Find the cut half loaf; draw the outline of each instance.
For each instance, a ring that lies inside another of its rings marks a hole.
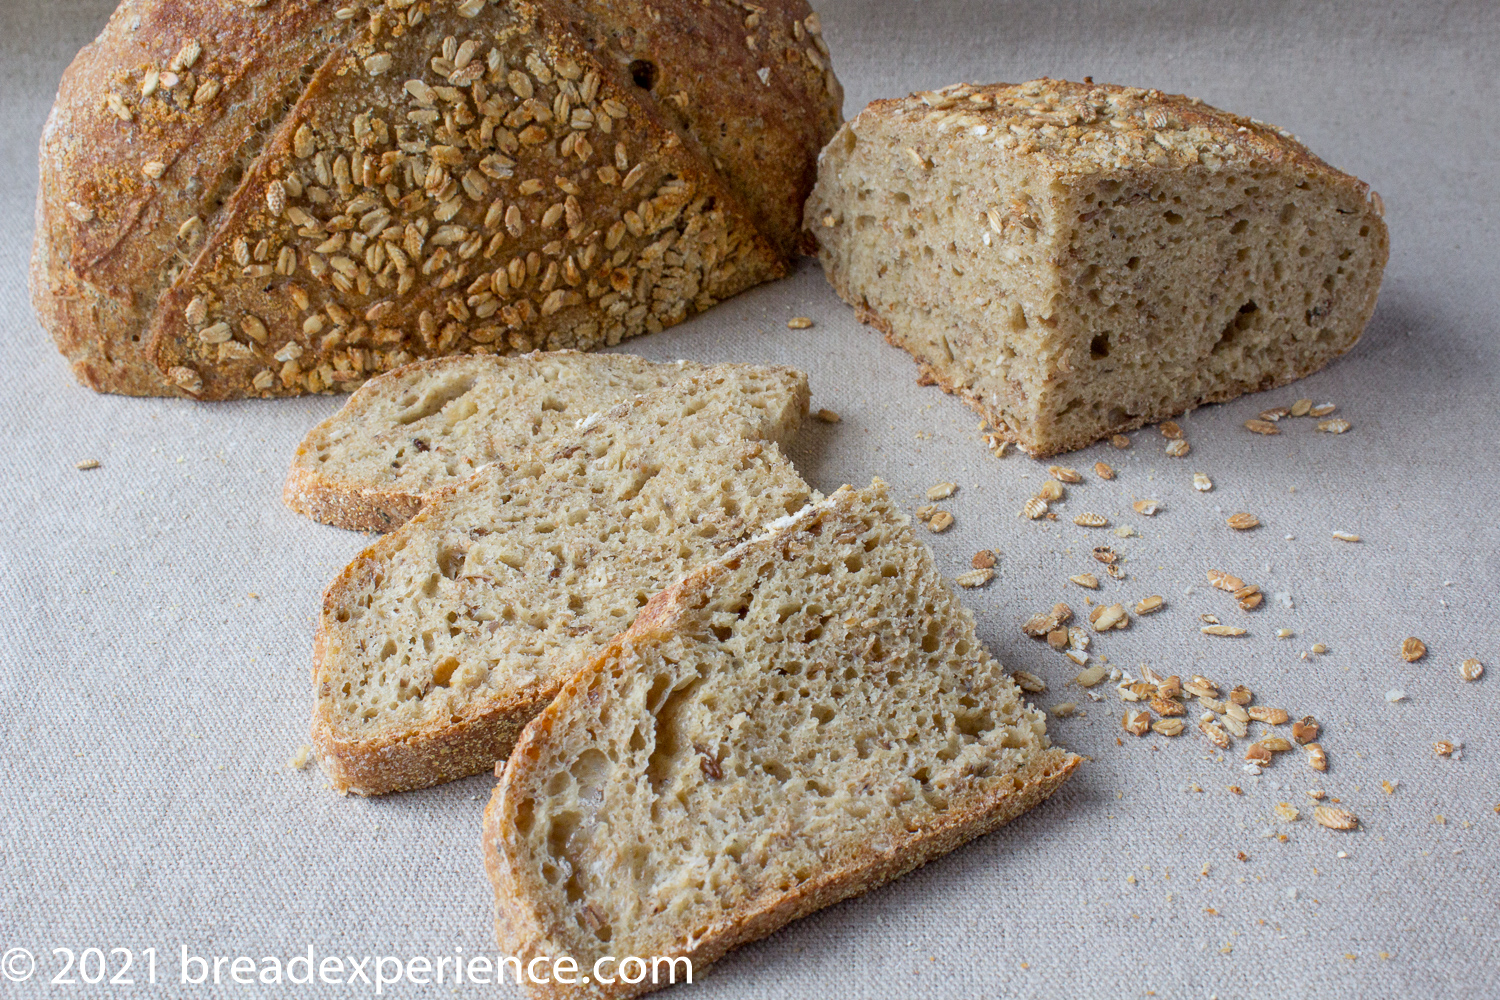
[[[1194,99],[1136,89],[1039,79],[1022,85],[959,85],[901,100],[877,101],[844,127],[825,150],[806,218],[828,278],[840,295],[922,365],[922,376],[961,396],[1003,434],[1037,457],[1070,450],[1207,403],[1290,382],[1317,370],[1355,343],[1373,310],[1389,246],[1379,198],[1357,179],[1333,169],[1282,130],[1211,108]]]
[[[486,811],[484,850],[496,897],[499,946],[506,955],[571,955],[592,983],[531,988],[535,997],[626,997],[656,987],[594,981],[593,962],[604,956],[687,956],[695,974],[729,950],[836,901],[870,889],[1007,822],[1041,802],[1075,769],[1080,758],[1049,746],[1042,714],[1024,704],[1013,682],[975,636],[973,619],[935,569],[934,560],[877,482],[865,491],[847,487],[693,573],[653,599],[631,627],[576,676],[523,734]]]
[[[414,518],[358,556],[327,589],[315,644],[313,741],[332,784],[340,791],[377,794],[428,786],[487,770],[509,753],[522,727],[552,699],[560,684],[629,624],[650,597],[702,563],[805,504],[810,491],[774,443],[794,428],[806,405],[805,380],[790,370],[761,370],[765,379],[747,379],[742,366],[723,365],[590,417],[571,436],[554,438],[513,464],[497,462],[439,494]]]
[[[387,532],[409,519],[436,490],[456,484],[490,461],[512,462],[526,449],[574,431],[581,418],[702,371],[704,366],[683,361],[660,365],[632,355],[591,355],[568,351],[511,357],[460,356],[415,363],[376,378],[362,386],[336,414],[316,427],[297,449],[283,493],[287,506],[316,520],[344,528]],[[767,403],[779,407],[803,380],[800,374],[781,369],[725,365],[721,370],[737,372],[751,403],[757,381],[767,380]]]

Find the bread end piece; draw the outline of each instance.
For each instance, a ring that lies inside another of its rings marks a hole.
[[[922,380],[961,396],[1001,434],[1038,458],[1072,449],[1188,410],[1301,379],[1354,346],[1373,311],[1389,249],[1382,204],[1366,184],[1327,165],[1282,130],[1209,107],[1194,99],[1152,91],[1042,79],[1019,85],[957,86],[874,104],[844,126],[824,152],[805,220],[831,284],[860,317],[918,360]]]

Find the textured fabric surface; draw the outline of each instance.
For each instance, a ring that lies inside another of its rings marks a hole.
[[[1182,420],[1193,453],[1171,460],[1156,429],[1061,459],[1086,474],[1050,523],[1015,516],[1046,476],[1045,464],[987,453],[968,409],[916,381],[912,362],[854,319],[813,266],[628,348],[651,358],[790,363],[810,372],[815,403],[841,413],[841,424],[810,422],[793,454],[806,478],[824,490],[881,476],[914,508],[933,482],[957,481],[953,528],[930,539],[946,572],[960,573],[980,547],[1001,551],[997,579],[966,596],[995,655],[1048,681],[1040,706],[1075,700],[1087,714],[1050,723],[1056,741],[1090,758],[1054,800],[1011,826],[864,898],[839,905],[733,955],[687,993],[707,997],[1500,997],[1500,618],[1500,532],[1491,508],[1500,470],[1497,242],[1500,20],[1492,3],[826,2],[820,8],[851,116],[869,100],[957,81],[1081,76],[1184,93],[1290,128],[1331,163],[1365,178],[1384,196],[1394,249],[1375,319],[1353,353],[1300,385],[1196,412]],[[55,947],[159,949],[159,996],[368,995],[370,987],[175,986],[180,946],[201,956],[448,955],[491,949],[491,905],[477,841],[489,778],[370,802],[333,795],[317,771],[287,765],[307,736],[312,626],[322,587],[368,539],[311,523],[282,508],[278,494],[294,444],[339,398],[217,404],[102,397],[80,388],[31,314],[26,291],[38,135],[62,68],[106,21],[110,0],[5,0],[0,18],[0,340],[5,532],[0,558],[0,949],[27,947],[41,963],[32,981],[2,990],[13,997],[100,995],[102,987],[50,986]],[[1065,577],[1101,568],[1087,552],[1112,543],[1128,575],[1094,595],[1113,602],[1163,594],[1167,608],[1093,644],[1114,665],[1248,684],[1261,702],[1320,719],[1332,768],[1318,776],[1293,752],[1256,777],[1194,735],[1138,739],[1122,732],[1120,696],[1106,683],[1098,703],[1067,683],[1078,668],[1018,630],[1030,612],[1088,596]],[[1336,402],[1353,429],[1339,437],[1291,420],[1275,438],[1246,433],[1243,420],[1302,396]],[[1214,566],[1292,598],[1246,615],[1205,582]],[[1306,788],[1323,788],[1364,821],[1358,833],[1313,825]],[[1086,509],[1138,530],[1133,538],[1071,524]],[[1200,613],[1250,628],[1241,640],[1202,636]],[[1233,511],[1255,512],[1264,526],[1241,535],[1223,525]],[[1408,665],[1396,652],[1408,634],[1424,639],[1428,656]],[[1482,681],[1462,683],[1457,664],[1472,656],[1486,665]],[[387,995],[452,995],[453,988],[405,984]],[[1136,516],[1131,500],[1161,500],[1156,518]],[[1438,739],[1463,744],[1461,760],[1436,756]],[[1088,471],[1100,459],[1121,470],[1111,483]],[[463,987],[459,995],[509,995],[509,987]],[[1301,809],[1299,822],[1278,821],[1278,801]],[[1191,473],[1208,473],[1216,489],[1195,493]]]

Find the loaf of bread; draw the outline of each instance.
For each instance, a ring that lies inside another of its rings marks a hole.
[[[811,492],[776,446],[795,427],[806,407],[806,378],[793,370],[719,366],[585,418],[572,435],[557,435],[511,463],[496,462],[432,498],[415,517],[365,551],[328,587],[315,640],[313,741],[330,782],[340,791],[375,794],[423,787],[484,771],[508,755],[522,727],[551,700],[561,683],[631,622],[649,598],[687,572],[805,504]]]
[[[124,0],[103,31],[69,66],[43,136],[32,289],[36,310],[83,383],[100,391],[217,399],[351,389],[367,378],[420,358],[460,353],[518,353],[540,348],[593,348],[671,324],[751,285],[780,276],[799,242],[801,207],[814,179],[816,154],[840,123],[841,96],[815,16],[802,0],[768,0],[748,10],[727,2],[595,0],[204,0]]]
[[[963,85],[872,104],[842,128],[823,154],[806,218],[829,281],[860,316],[918,359],[923,377],[964,398],[1001,434],[1037,457],[1073,449],[1204,404],[1291,382],[1317,370],[1356,342],[1373,310],[1389,248],[1380,200],[1367,185],[1328,166],[1282,130],[1181,97],[1144,90],[1042,79],[1021,85]]]
[[[317,520],[349,529],[389,531],[409,519],[433,492],[458,483],[489,462],[513,463],[525,450],[574,431],[581,420],[642,393],[669,386],[704,367],[684,361],[660,365],[632,355],[564,351],[508,357],[465,355],[414,363],[365,382],[336,414],[315,427],[297,449],[283,493],[286,506]],[[805,376],[743,364],[721,368],[739,372],[738,383],[749,396],[769,387],[768,403],[782,406],[785,391],[805,386]]]
[[[600,983],[592,965],[605,956],[687,957],[695,978],[725,952],[839,900],[866,891],[1009,821],[1048,797],[1076,767],[1080,758],[1048,745],[1042,714],[1023,703],[1016,686],[975,635],[973,619],[937,571],[933,559],[878,482],[868,490],[845,488],[691,574],[653,599],[631,627],[566,684],[559,696],[527,729],[502,772],[485,817],[484,854],[495,891],[500,951],[522,957],[568,955],[591,982],[530,987],[533,997],[628,997],[656,988],[650,978],[631,986],[607,963]]]

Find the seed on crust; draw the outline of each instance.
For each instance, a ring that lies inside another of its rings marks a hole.
[[[1267,420],[1257,419],[1253,419],[1245,422],[1244,427],[1252,432],[1263,435],[1275,435],[1280,433],[1279,427],[1273,422]]]
[[[1237,512],[1227,519],[1228,526],[1237,531],[1246,531],[1254,529],[1260,525],[1260,521],[1255,515],[1245,512]]]
[[[1408,637],[1401,643],[1400,652],[1401,658],[1407,662],[1415,662],[1423,658],[1427,651],[1424,643],[1418,637]]]
[[[926,491],[926,498],[933,501],[939,501],[951,497],[957,490],[957,484],[952,482],[941,482],[929,487]]]
[[[1104,462],[1095,462],[1094,471],[1101,479],[1108,480],[1114,479],[1117,473],[1115,469]]]
[[[1088,589],[1098,589],[1100,585],[1098,578],[1094,574],[1088,573],[1072,575],[1068,578],[1070,582]]]
[[[1346,810],[1332,807],[1319,805],[1314,808],[1314,817],[1319,824],[1332,830],[1348,831],[1357,829],[1359,822],[1358,818],[1352,813]]]
[[[1074,523],[1079,526],[1088,527],[1106,527],[1109,523],[1108,519],[1095,513],[1089,512],[1078,514],[1074,519]]]
[[[1459,671],[1460,677],[1464,680],[1469,682],[1478,681],[1483,674],[1484,668],[1480,661],[1476,658],[1467,658],[1460,664]]]

